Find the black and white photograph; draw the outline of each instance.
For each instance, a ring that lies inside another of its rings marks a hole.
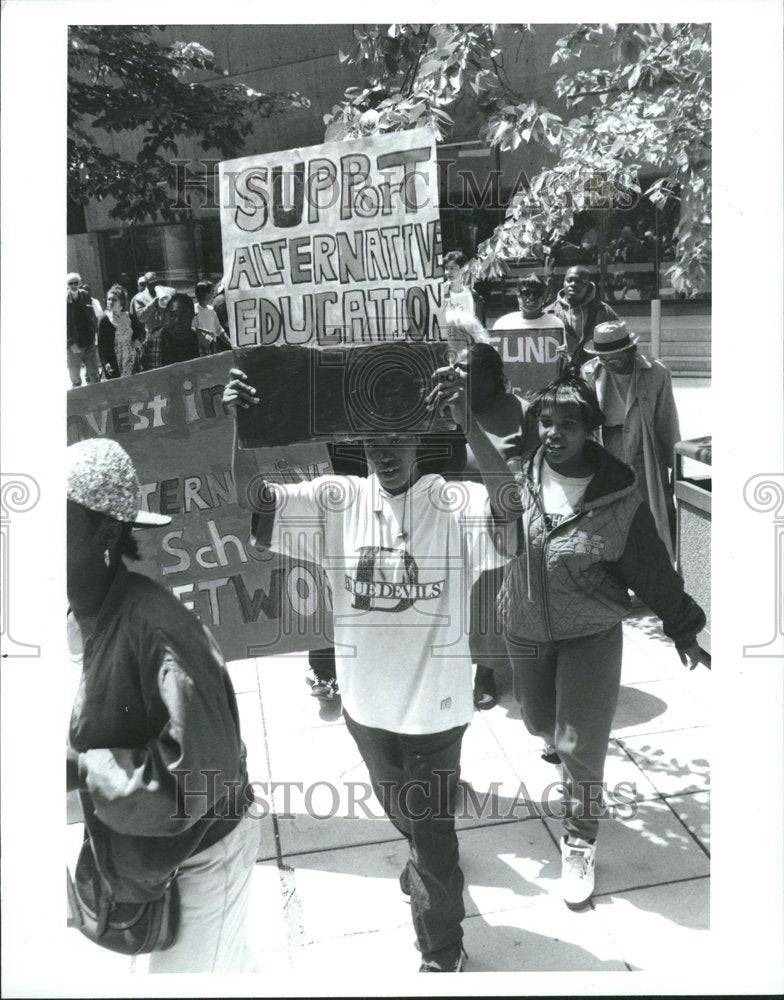
[[[428,6],[429,23],[393,23],[385,6],[272,10],[256,3],[9,0],[2,8],[2,578],[3,996],[762,995],[784,991],[782,856],[784,593],[784,347],[782,339],[782,6],[775,2],[529,5],[525,24],[504,4],[496,22],[471,23],[469,4]],[[440,987],[420,980],[425,973],[453,973]]]

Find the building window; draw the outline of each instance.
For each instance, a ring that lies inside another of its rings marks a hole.
[[[69,199],[67,202],[67,235],[77,235],[87,233],[85,206]]]

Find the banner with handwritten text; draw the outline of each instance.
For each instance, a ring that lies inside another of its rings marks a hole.
[[[225,161],[220,166],[221,220],[226,298],[232,342],[237,348],[258,345],[351,345],[397,340],[433,341],[446,340],[443,317],[443,272],[434,132],[425,128]]]
[[[248,543],[250,515],[237,504],[231,469],[234,419],[220,401],[233,359],[228,353],[165,367],[150,372],[82,387],[68,392],[68,443],[96,436],[115,438],[131,456],[141,480],[143,508],[172,516],[171,525],[135,531],[143,559],[131,567],[158,580],[209,626],[228,660],[331,646],[329,594],[319,567],[252,548]],[[262,475],[270,481],[293,483],[332,472],[325,444],[314,443],[258,451]]]

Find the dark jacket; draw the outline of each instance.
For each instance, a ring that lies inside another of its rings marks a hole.
[[[120,373],[115,350],[115,340],[116,336],[115,327],[108,315],[104,315],[98,323],[98,333],[97,342],[100,361],[104,367],[107,377],[111,378],[118,377]],[[144,339],[144,328],[135,318],[129,314],[132,331],[132,339],[142,343]]]
[[[247,774],[235,695],[222,656],[210,633],[170,592],[152,580],[121,567],[101,608],[94,633],[85,643],[82,680],[71,718],[70,744],[79,754],[79,787],[85,818],[102,867],[119,901],[141,901],[157,897],[169,876],[185,859],[217,842],[232,830],[246,809]]]
[[[591,358],[583,349],[585,342],[592,338],[594,329],[597,324],[619,319],[617,315],[609,305],[597,297],[595,284],[590,283],[585,299],[578,305],[570,305],[563,289],[559,291],[555,301],[546,311],[551,312],[563,323],[566,333],[566,341],[572,363],[578,369]]]
[[[80,349],[84,350],[94,346],[97,323],[91,300],[87,293],[80,290],[76,300],[72,300],[69,294],[67,298],[67,349],[76,344]]]
[[[596,470],[577,512],[551,529],[547,529],[539,493],[540,450],[526,462],[522,476],[524,553],[507,565],[498,607],[507,632],[514,637],[539,642],[579,637],[603,631],[621,621],[630,609],[629,588],[661,618],[665,634],[681,649],[689,646],[706,623],[703,611],[685,591],[682,579],[673,568],[650,511],[637,490],[633,471],[596,443],[587,442]]]

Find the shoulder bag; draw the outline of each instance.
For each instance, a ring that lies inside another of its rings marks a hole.
[[[110,885],[100,870],[90,836],[86,835],[80,851],[73,878],[68,870],[68,896],[71,915],[68,926],[74,926],[87,938],[100,946],[121,954],[132,955],[164,950],[172,945],[176,937],[179,921],[179,894],[176,879],[176,872],[172,874],[161,897],[152,901],[142,903],[117,901],[114,897]]]

